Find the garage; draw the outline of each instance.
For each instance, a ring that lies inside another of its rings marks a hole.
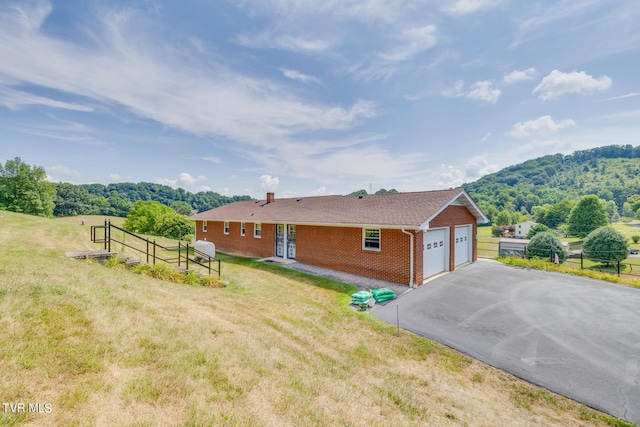
[[[454,265],[457,266],[472,261],[471,257],[472,251],[472,237],[471,235],[472,225],[456,226],[455,228],[454,245]]]
[[[425,279],[446,270],[447,260],[447,231],[446,227],[441,229],[429,230],[423,234],[423,275]]]

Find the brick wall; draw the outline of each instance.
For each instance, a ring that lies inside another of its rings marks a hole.
[[[297,225],[296,259],[300,262],[360,275],[409,285],[410,274],[409,269],[409,247],[410,237],[400,230],[388,229],[381,229],[380,251],[362,250],[362,227],[337,227],[307,226]]]
[[[202,232],[202,225],[203,221],[196,221],[196,240],[206,240],[214,243],[217,250],[226,253],[250,257],[257,257],[261,258],[274,256],[274,250],[275,228],[274,224],[262,224],[262,238],[254,238],[254,223],[245,222],[245,236],[240,236],[241,222],[229,222],[229,234],[224,234],[224,223],[221,221],[207,221],[207,232]]]
[[[300,262],[388,281],[405,284],[409,284],[410,278],[410,236],[397,229],[381,229],[381,251],[362,250],[362,227],[333,227],[297,225],[296,230],[296,259]],[[270,257],[275,255],[275,224],[262,224],[262,236],[259,240],[253,237],[253,223],[245,223],[246,231],[244,236],[240,236],[240,222],[229,222],[229,235],[223,234],[223,221],[207,221],[208,229],[206,233],[202,232],[202,221],[196,221],[196,238],[213,242],[219,251],[250,257]],[[454,253],[455,225],[473,224],[472,236],[472,260],[477,261],[477,227],[475,217],[463,206],[449,206],[429,223],[432,228],[449,227],[449,271],[454,270],[455,257]],[[414,281],[421,285],[423,276],[423,239],[422,232],[415,232],[414,237]]]

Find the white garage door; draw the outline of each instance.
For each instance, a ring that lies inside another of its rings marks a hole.
[[[447,234],[446,229],[438,229],[434,230],[430,230],[424,233],[423,241],[424,245],[423,252],[423,275],[425,279],[446,270],[446,263]]]
[[[472,225],[466,225],[462,226],[455,227],[454,252],[454,265],[457,266],[464,263],[471,261],[471,255],[472,251],[471,247],[472,241],[471,235]]]

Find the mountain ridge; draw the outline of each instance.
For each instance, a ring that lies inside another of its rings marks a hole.
[[[558,203],[564,200],[574,200],[585,195],[594,194],[606,201],[613,200],[621,214],[629,197],[635,194],[640,194],[640,146],[622,145],[610,145],[591,149],[576,151],[571,155],[556,154],[543,156],[504,168],[494,173],[486,175],[475,181],[461,185],[474,199],[483,210],[490,211],[512,210],[531,216],[533,207]]]

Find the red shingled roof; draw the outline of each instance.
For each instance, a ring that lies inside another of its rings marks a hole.
[[[450,204],[464,204],[480,222],[489,221],[464,190],[459,188],[446,190],[358,196],[325,196],[276,199],[268,204],[266,200],[254,201],[239,201],[193,215],[190,219],[195,220],[239,221],[269,223],[322,224],[345,225],[371,225],[405,227],[420,227],[435,216]]]

